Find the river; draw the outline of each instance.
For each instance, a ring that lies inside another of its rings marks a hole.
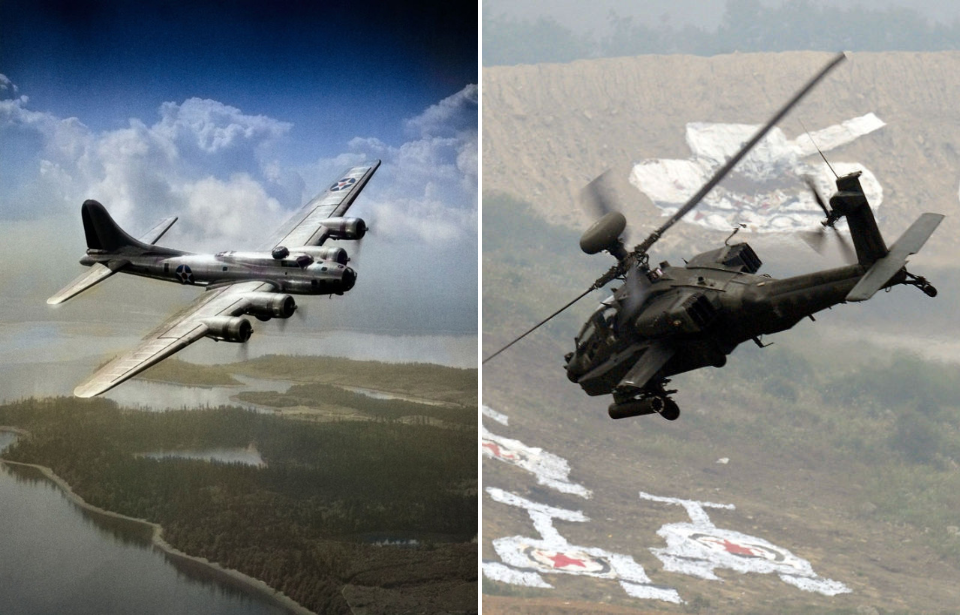
[[[12,615],[45,615],[59,613],[102,615],[117,613],[152,615],[206,614],[283,615],[290,612],[237,582],[222,578],[200,566],[183,566],[150,543],[151,529],[144,524],[106,516],[84,509],[72,502],[63,491],[34,468],[0,464],[0,613]],[[16,439],[12,433],[0,432],[0,452]]]

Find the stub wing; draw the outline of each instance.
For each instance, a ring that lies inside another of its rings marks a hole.
[[[673,356],[676,352],[674,348],[665,342],[660,341],[652,343],[621,381],[619,386],[640,389],[644,388],[649,382]]]
[[[269,250],[281,245],[286,247],[315,246],[321,245],[329,235],[329,229],[323,226],[324,220],[341,216],[347,211],[380,165],[381,161],[377,160],[370,164],[353,167],[346,171],[322,193],[307,203],[282,226],[261,248]]]
[[[243,314],[250,305],[245,295],[252,292],[269,292],[275,290],[272,284],[253,281],[239,283],[206,291],[191,304],[171,317],[145,337],[136,348],[115,358],[101,368],[89,379],[74,390],[75,396],[87,398],[98,395],[114,387],[151,366],[174,354],[208,334],[209,326],[206,321],[216,317],[231,317]]]

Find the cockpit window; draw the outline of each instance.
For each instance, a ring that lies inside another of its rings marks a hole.
[[[314,262],[311,256],[303,254],[296,257],[296,261],[297,265],[301,268],[305,268]]]
[[[596,328],[591,318],[591,320],[587,322],[581,331],[577,339],[578,345],[579,347],[583,347],[596,333]]]

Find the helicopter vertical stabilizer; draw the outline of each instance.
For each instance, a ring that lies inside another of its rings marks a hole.
[[[861,266],[868,268],[874,263],[887,255],[888,249],[879,230],[875,218],[859,181],[860,171],[840,177],[836,181],[838,191],[829,201],[834,214],[846,217],[851,233],[857,258]]]

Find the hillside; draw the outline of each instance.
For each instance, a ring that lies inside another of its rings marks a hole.
[[[607,398],[589,398],[564,376],[562,360],[579,325],[601,297],[598,292],[484,367],[483,545],[485,609],[491,613],[684,612],[721,613],[868,613],[957,612],[960,602],[954,580],[960,576],[960,392],[955,382],[959,353],[954,312],[960,275],[949,259],[955,250],[960,159],[953,147],[960,54],[855,54],[798,109],[805,125],[816,131],[872,112],[887,124],[827,153],[833,161],[864,162],[883,186],[880,227],[893,236],[923,210],[941,211],[949,216],[923,253],[910,261],[942,289],[936,300],[904,287],[860,305],[839,306],[772,338],[773,348],[740,347],[725,368],[702,370],[673,380],[683,415],[673,424],[653,415],[615,422],[606,417]],[[609,166],[620,170],[621,192],[641,204],[626,214],[635,225],[658,220],[660,211],[625,180],[633,163],[649,158],[690,159],[684,133],[687,122],[760,123],[827,59],[827,54],[799,53],[696,58],[683,56],[631,58],[484,70],[484,185],[483,272],[484,356],[582,291],[609,263],[609,258],[580,255],[575,240],[587,220],[573,202],[580,187]],[[774,275],[833,266],[778,233],[747,235]],[[674,260],[717,245],[724,235],[693,224],[678,224],[653,256]],[[802,132],[794,114],[780,127],[790,140]]]
[[[711,57],[683,56],[647,56],[483,69],[484,193],[502,192],[528,201],[549,219],[581,230],[589,222],[576,204],[576,196],[586,183],[608,168],[615,168],[624,183],[625,212],[633,225],[653,224],[659,215],[647,197],[625,183],[632,164],[647,158],[687,159],[691,154],[684,135],[687,122],[762,123],[832,55],[813,51],[772,54],[738,54]],[[960,172],[960,52],[892,53],[853,53],[779,126],[790,140],[804,133],[800,121],[813,132],[872,112],[887,125],[827,154],[831,160],[866,164],[883,186],[882,228],[903,229],[920,211],[933,210],[949,215],[940,234],[955,237],[960,229],[957,194]],[[939,237],[928,256],[946,257],[955,245]],[[807,162],[816,163],[816,152]]]

